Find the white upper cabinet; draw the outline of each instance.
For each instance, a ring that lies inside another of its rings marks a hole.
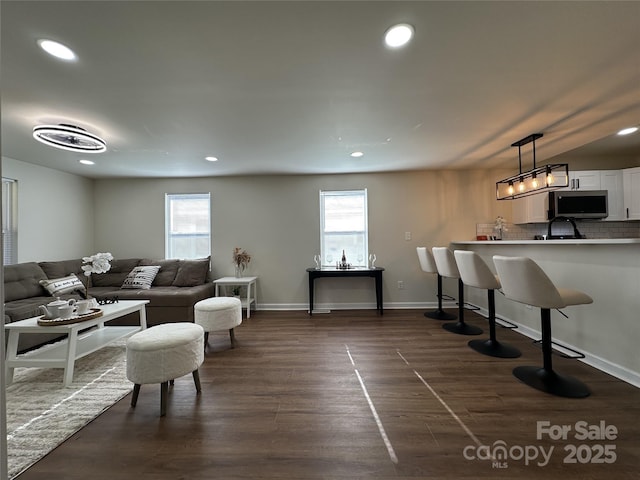
[[[601,171],[569,171],[569,186],[561,190],[601,190]]]
[[[635,167],[622,170],[623,178],[624,204],[624,219],[633,220],[640,220],[640,167]]]
[[[512,210],[513,224],[537,223],[544,223],[548,221],[547,211],[548,209],[548,192],[537,194],[517,199],[513,201]]]
[[[620,170],[604,170],[600,172],[600,190],[608,190],[608,217],[602,220],[609,221],[620,221],[625,219],[624,210],[623,179],[623,172]]]

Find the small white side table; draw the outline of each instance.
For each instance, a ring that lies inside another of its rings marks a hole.
[[[215,295],[216,297],[220,296],[220,286],[225,287],[225,293],[228,286],[246,286],[246,297],[241,298],[242,306],[247,308],[247,318],[250,318],[251,304],[255,304],[255,308],[257,308],[257,291],[256,284],[258,277],[256,276],[252,276],[248,277],[225,277],[214,280],[215,288]]]

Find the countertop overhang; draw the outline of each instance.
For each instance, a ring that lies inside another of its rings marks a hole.
[[[468,245],[541,245],[539,246],[548,245],[609,245],[632,244],[640,244],[640,238],[611,238],[609,239],[572,239],[550,240],[497,240],[475,241],[452,241],[451,244]]]

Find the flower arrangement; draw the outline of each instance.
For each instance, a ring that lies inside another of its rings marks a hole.
[[[235,247],[233,251],[233,262],[236,269],[236,274],[241,274],[247,267],[251,259],[251,255],[246,252],[247,251],[239,247]]]
[[[506,226],[508,224],[502,216],[498,216],[495,221],[494,229],[498,234],[499,239],[502,239],[503,232],[509,231],[508,230]]]
[[[87,257],[83,257],[82,260],[84,264],[81,267],[85,276],[87,277],[87,281],[84,287],[84,291],[78,290],[78,292],[84,299],[89,298],[88,291],[89,278],[92,273],[105,273],[111,268],[110,261],[114,259],[111,253],[105,252],[107,253],[98,253]]]
[[[113,258],[112,254],[107,252],[108,253],[98,253],[91,256],[85,257],[82,258],[84,265],[81,267],[83,271],[85,276],[89,277],[93,273],[104,273],[108,271],[111,267],[110,262]]]

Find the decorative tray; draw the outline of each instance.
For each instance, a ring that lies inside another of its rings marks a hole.
[[[91,308],[89,312],[85,314],[73,316],[69,318],[61,318],[47,319],[43,316],[38,318],[37,325],[44,326],[51,326],[66,325],[71,324],[78,323],[95,318],[102,316],[103,312],[100,308]]]

